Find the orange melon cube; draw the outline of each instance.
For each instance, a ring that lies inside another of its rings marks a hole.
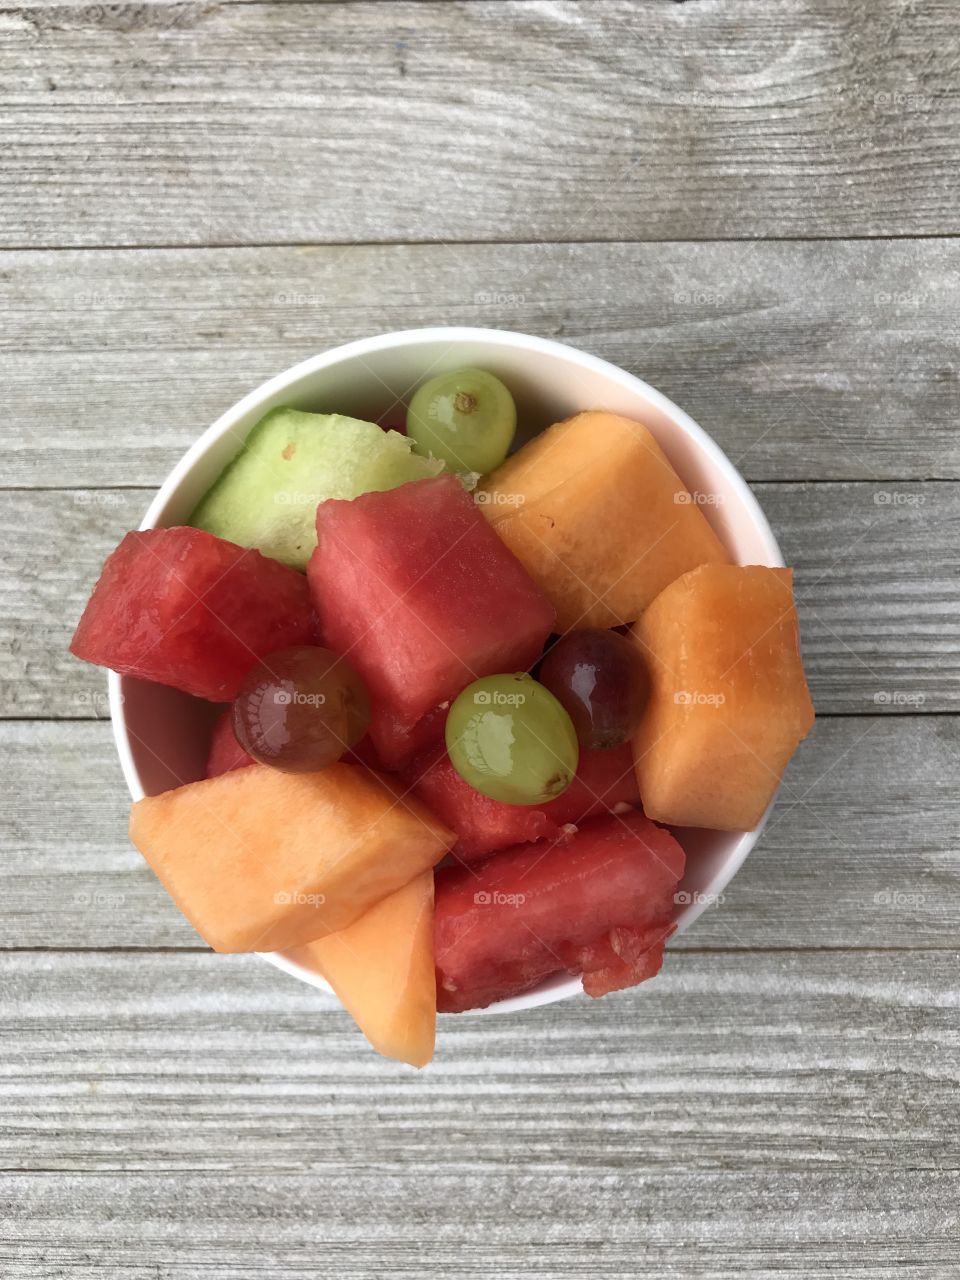
[[[132,806],[129,835],[185,916],[214,951],[285,950],[348,927],[372,906],[436,864],[457,839],[418,800],[401,797],[379,777],[359,767],[338,763],[316,773],[290,774],[262,765],[253,765],[140,800]]]
[[[730,830],[752,830],[760,820],[797,745],[811,729],[815,717],[800,655],[798,627],[790,569],[708,564],[677,579],[658,596],[631,631],[647,662],[651,679],[651,695],[634,742],[635,769],[645,813],[654,820],[675,825]]]
[[[323,975],[374,1049],[383,1055],[422,1068],[433,1057],[436,1025],[436,986],[433,933],[434,879],[432,869],[419,875],[368,910],[348,928],[290,952],[290,958]]]
[[[497,532],[556,606],[558,631],[595,627],[605,628],[635,621],[665,586],[700,563],[728,563],[730,557],[649,430],[639,422],[604,411],[588,411],[552,426],[509,458],[478,486],[477,501]]]

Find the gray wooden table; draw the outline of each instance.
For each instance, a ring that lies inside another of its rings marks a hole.
[[[204,2],[54,6],[36,1],[0,9],[0,272],[3,856],[0,862],[0,1275],[6,1280],[286,1280],[382,1277],[890,1277],[960,1276],[960,893],[958,887],[960,453],[958,377],[960,6],[949,0],[698,0],[332,3]],[[125,839],[126,794],[113,753],[101,675],[68,659],[66,643],[100,561],[198,431],[259,380],[328,345],[377,331],[437,323],[480,324],[556,336],[634,370],[678,401],[711,431],[753,484],[797,572],[804,645],[820,721],[789,773],[774,820],[723,902],[672,948],[657,982],[594,1004],[585,999],[506,1019],[459,1018],[442,1027],[436,1064],[419,1075],[365,1053],[342,1011],[253,958],[214,958],[179,917]]]

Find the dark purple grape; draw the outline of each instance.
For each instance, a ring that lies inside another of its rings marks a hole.
[[[363,737],[369,724],[370,709],[367,691],[359,675],[344,659],[331,650],[316,646],[304,646],[270,653],[253,668],[244,681],[233,704],[234,731],[241,745],[257,761],[288,772],[307,772],[326,768]]]
[[[542,663],[538,678],[562,704],[573,722],[581,745],[587,749],[609,749],[620,745],[633,736],[648,697],[649,682],[646,664],[631,639],[611,630],[591,629],[571,632],[559,639],[548,652]]]

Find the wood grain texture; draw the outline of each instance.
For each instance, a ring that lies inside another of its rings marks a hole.
[[[380,332],[438,324],[496,327],[553,337],[596,353],[642,377],[673,398],[711,433],[750,480],[957,478],[960,474],[960,436],[956,430],[959,240],[902,242],[371,246],[188,251],[0,252],[0,357],[4,362],[6,411],[0,424],[4,461],[0,484],[24,487],[156,485],[206,425],[264,379],[327,347]]]
[[[954,1280],[960,1271],[960,846],[958,842],[960,455],[956,426],[960,7],[947,0],[495,0],[295,3],[200,0],[110,5],[30,0],[0,12],[0,697],[0,1272],[4,1280],[424,1280],[428,1277],[566,1280]],[[99,564],[197,433],[258,382],[323,348],[381,331],[436,324],[486,325],[560,338],[641,375],[690,411],[750,479],[795,570],[805,654],[821,719],[795,759],[761,842],[724,895],[669,950],[658,980],[596,1003],[583,998],[515,1017],[444,1019],[436,1064],[422,1074],[376,1058],[334,1002],[253,958],[208,953],[126,839],[127,798],[109,732],[102,674],[68,659],[65,646]]]
[[[11,1244],[0,1244],[11,1280],[113,1280],[304,1280],[359,1280],[435,1276],[474,1280],[494,1274],[498,1280],[582,1280],[583,1275],[608,1280],[629,1276],[644,1280],[778,1280],[827,1276],[850,1280],[954,1280],[956,1252],[955,1173],[934,1173],[819,1170],[804,1174],[724,1172],[659,1176],[643,1172],[604,1176],[581,1172],[566,1178],[535,1168],[495,1166],[480,1174],[434,1175],[430,1170],[361,1174],[352,1167],[342,1176],[157,1176],[21,1175],[5,1180],[6,1202],[19,1213]]]
[[[704,0],[680,5],[647,0],[457,3],[395,1],[388,4],[209,3],[51,6],[8,9],[0,33],[0,244],[17,246],[465,240],[631,240],[955,233],[955,190],[945,179],[960,159],[960,117],[955,54],[960,16],[947,0]]]
[[[821,713],[927,713],[960,706],[960,485],[887,482],[881,484],[765,485],[757,491],[789,563],[794,565],[805,660],[814,701]],[[107,714],[104,673],[72,658],[66,647],[103,560],[127,529],[137,526],[152,494],[149,490],[76,490],[68,491],[8,491],[0,497],[0,716],[81,717]]]
[[[956,786],[960,754],[960,720],[951,716],[841,717],[820,721],[791,764],[776,809],[757,847],[719,905],[709,909],[675,945],[679,948],[960,947],[960,800]],[[5,852],[0,867],[1,947],[193,947],[202,945],[129,843],[126,831],[129,800],[120,774],[108,722],[25,723],[0,723],[0,758],[7,793],[0,816],[0,836]]]
[[[437,1061],[421,1074],[369,1055],[346,1016],[317,993],[249,959],[204,955],[11,955],[2,957],[4,1067],[0,1088],[6,1173],[0,1192],[3,1274],[29,1280],[203,1276],[218,1280],[411,1275],[583,1277],[635,1276],[703,1280],[719,1277],[948,1277],[959,1244],[960,1132],[956,957],[942,953],[774,954],[730,956],[672,954],[661,977],[637,991],[590,1003],[586,998],[507,1019],[447,1018],[442,1022]]]

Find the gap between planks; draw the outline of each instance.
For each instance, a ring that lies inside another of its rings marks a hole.
[[[181,241],[130,244],[116,243],[80,244],[8,244],[0,246],[1,253],[120,253],[248,250],[265,251],[296,248],[326,250],[348,250],[354,248],[463,248],[494,246],[514,248],[561,245],[588,247],[592,245],[607,246],[741,244],[874,243],[910,241],[949,241],[960,237],[960,221],[955,230],[929,233],[907,231],[898,233],[826,235],[801,235],[649,237],[606,237],[530,239],[475,237],[462,240],[449,238],[418,239],[408,238],[366,238],[361,240],[277,239],[265,241],[233,240],[203,242]]]

